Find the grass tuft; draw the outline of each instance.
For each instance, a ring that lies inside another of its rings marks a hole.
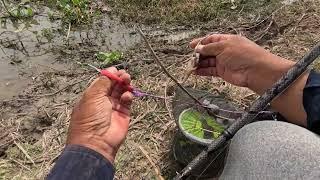
[[[109,2],[113,7],[114,12],[121,16],[122,20],[127,21],[139,22],[149,24],[167,23],[178,24],[190,24],[194,23],[205,22],[227,18],[233,18],[245,15],[248,18],[268,14],[274,10],[280,2],[275,0],[236,0],[232,1],[228,0],[109,0]]]

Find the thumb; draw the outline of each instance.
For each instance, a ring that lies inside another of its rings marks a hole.
[[[112,82],[110,79],[104,76],[100,76],[92,82],[90,86],[89,86],[85,92],[86,95],[91,94],[95,95],[97,94],[110,95],[111,93],[113,83]],[[108,71],[115,74],[117,71],[118,70],[114,67],[112,67],[105,70],[109,70]]]
[[[108,78],[104,76],[101,76],[94,80],[91,84],[87,89],[85,92],[85,94],[101,94],[107,95],[111,93],[112,81]]]
[[[204,56],[218,56],[225,48],[225,43],[223,42],[217,42],[213,43],[210,43],[206,45],[198,45],[196,48],[196,52],[197,52]]]

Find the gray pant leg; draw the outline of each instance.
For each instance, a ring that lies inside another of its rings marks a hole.
[[[320,141],[319,136],[301,127],[289,123],[273,121],[262,121],[247,125],[238,132],[234,137],[231,142],[226,164],[223,173],[219,179],[227,180],[242,179],[248,180],[265,179],[308,179],[306,180],[320,179]]]

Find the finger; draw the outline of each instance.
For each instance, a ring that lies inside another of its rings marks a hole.
[[[127,115],[128,115],[130,114],[129,105],[126,106],[126,105],[121,104],[119,100],[117,99],[112,99],[111,101],[112,105],[112,109],[116,111],[118,111]]]
[[[91,84],[87,89],[85,92],[86,95],[96,94],[100,94],[102,93],[106,95],[109,95],[111,93],[112,83],[110,79],[104,76],[101,76],[94,80]]]
[[[201,42],[202,45],[206,45],[212,43],[220,42],[224,40],[226,40],[231,36],[233,35],[225,34],[213,34],[209,36],[204,38]]]
[[[216,58],[212,57],[208,58],[202,59],[201,58],[198,64],[198,67],[201,68],[212,67],[216,67]]]
[[[119,99],[121,96],[126,90],[126,88],[124,84],[116,84],[112,90],[111,96],[117,99]],[[119,77],[124,80],[124,81],[126,85],[130,84],[131,78],[130,80],[130,75],[124,72],[121,73],[120,71],[120,75]]]
[[[110,67],[105,70],[107,70],[112,73],[116,74],[118,71],[116,67]]]
[[[117,75],[123,79],[125,84],[130,84],[131,80],[131,76],[124,70],[119,70],[117,74]]]
[[[117,68],[115,67],[110,67],[104,70],[108,70],[107,71],[113,74],[117,74],[118,72]],[[114,86],[115,82],[111,80],[112,84],[111,88]]]
[[[197,46],[196,51],[197,52],[201,54],[203,56],[217,56],[223,51],[225,47],[225,43],[223,42],[214,42],[216,43],[212,43],[205,45],[201,45]]]
[[[189,45],[190,47],[190,48],[194,49],[197,45],[203,38],[202,36],[201,38],[197,38],[191,41]]]
[[[203,45],[206,45],[212,43],[219,42],[223,40],[227,40],[229,36],[230,36],[232,35],[224,34],[213,34],[207,37],[206,36],[201,38],[194,39],[190,44],[190,47],[194,49],[198,44],[201,40],[201,44]]]
[[[122,74],[126,73],[126,71],[124,70],[117,70],[119,71],[115,74],[120,77]]]
[[[202,76],[217,76],[216,68],[214,67],[210,67],[206,68],[202,68],[196,69],[195,74]]]
[[[120,103],[128,108],[129,108],[133,100],[133,96],[131,92],[126,92],[122,94],[120,98]]]

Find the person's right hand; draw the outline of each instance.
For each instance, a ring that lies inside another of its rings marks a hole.
[[[190,44],[191,48],[196,48],[196,52],[200,53],[201,56],[198,67],[195,73],[204,76],[218,76],[230,83],[239,86],[251,88],[250,83],[255,80],[255,76],[266,76],[272,78],[272,74],[268,74],[272,71],[267,67],[277,66],[282,67],[283,64],[287,68],[289,64],[292,65],[292,62],[281,58],[272,54],[248,39],[244,37],[236,35],[214,34],[204,38],[194,39]],[[202,44],[197,45],[200,40]]]
[[[94,81],[85,91],[80,101],[76,105],[73,110],[71,117],[67,141],[67,144],[72,145],[80,145],[91,149],[101,154],[113,164],[117,152],[120,146],[126,137],[129,125],[130,117],[130,105],[133,99],[132,94],[125,89],[123,85],[119,84],[104,76],[101,76]],[[131,80],[129,75],[123,70],[118,71],[115,67],[111,67],[106,70],[120,78],[125,82],[125,85],[129,85]]]

